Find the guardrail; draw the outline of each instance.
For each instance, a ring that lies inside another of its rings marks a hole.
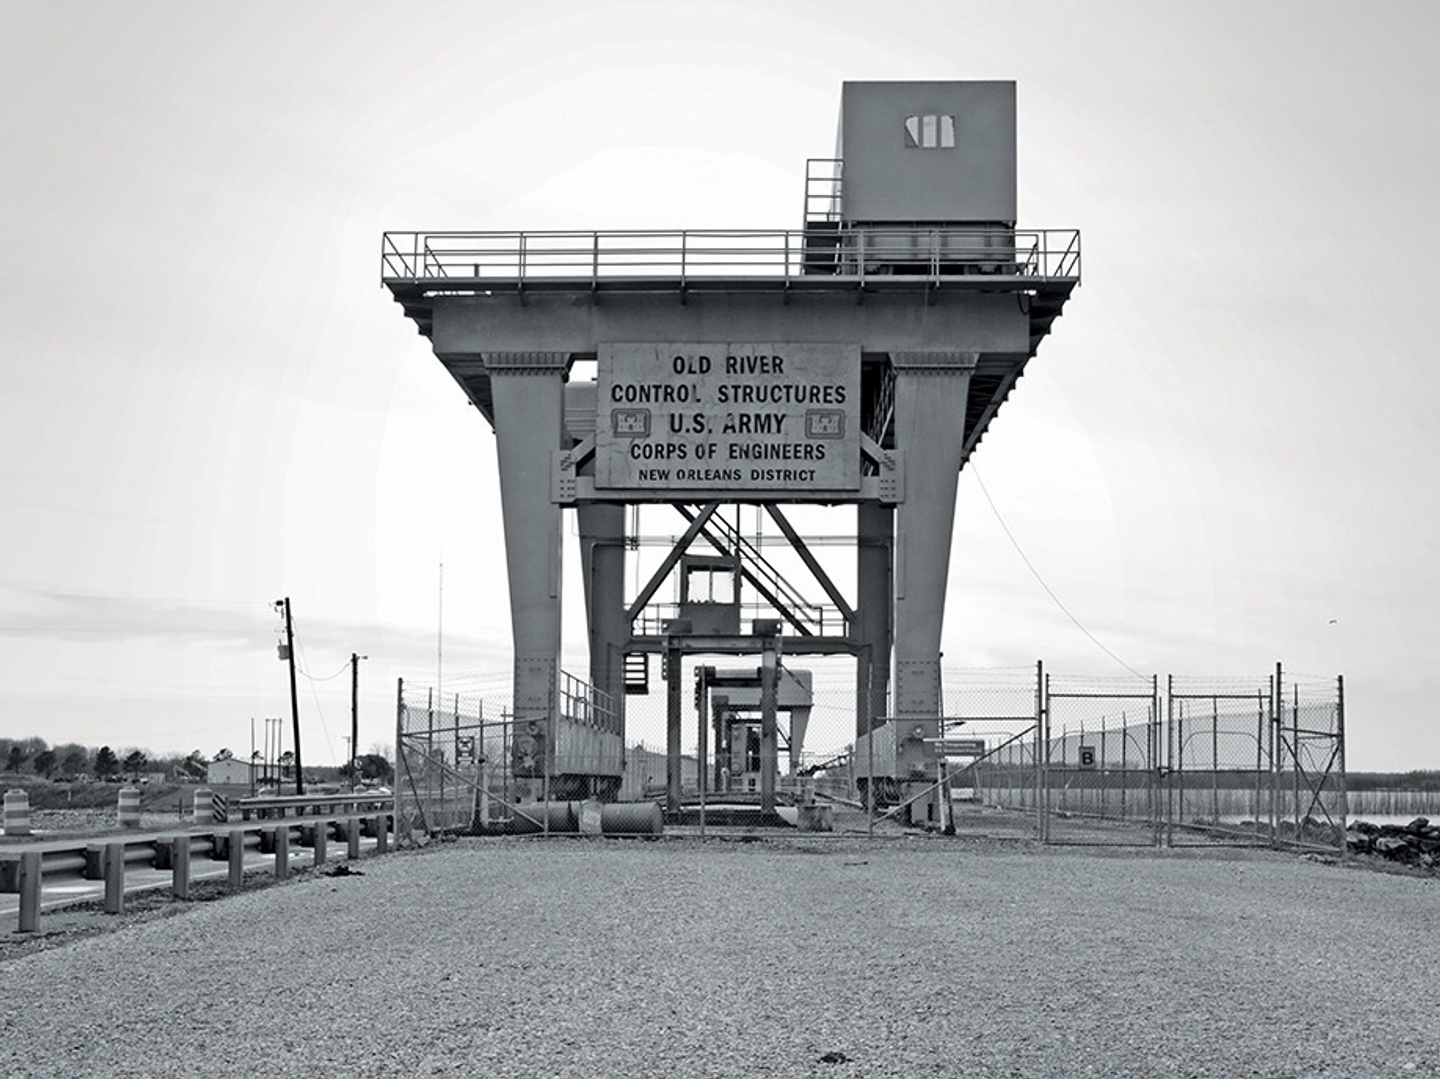
[[[943,279],[1001,275],[1078,280],[1080,272],[1079,230],[1023,230],[1001,227],[934,227],[916,224],[779,230],[671,230],[499,232],[387,232],[382,235],[381,282],[458,282],[507,285],[586,282],[597,289],[603,281],[664,279],[684,286],[688,281],[754,278],[811,279],[921,275]]]
[[[67,878],[104,881],[104,912],[123,912],[125,867],[139,865],[172,872],[171,894],[182,900],[190,896],[192,854],[228,863],[227,886],[233,891],[242,885],[246,850],[273,855],[273,871],[277,879],[288,877],[291,840],[311,849],[315,866],[325,863],[330,835],[345,842],[347,860],[360,857],[362,833],[376,838],[375,854],[386,853],[393,824],[393,797],[319,796],[312,798],[246,799],[277,815],[268,818],[144,836],[46,842],[0,850],[0,891],[20,895],[18,932],[38,932],[43,882]]]
[[[262,819],[294,819],[317,816],[352,815],[371,815],[381,812],[394,815],[394,793],[378,794],[326,794],[295,796],[259,796],[235,799],[231,804],[232,809],[238,810],[242,820]]]

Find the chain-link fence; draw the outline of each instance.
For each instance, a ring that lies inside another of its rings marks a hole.
[[[775,792],[780,805],[826,802],[904,821],[907,804],[923,799],[946,806],[935,820],[953,829],[1002,827],[1049,843],[1126,845],[1219,843],[1341,848],[1345,818],[1343,682],[1289,677],[1281,670],[1256,678],[1105,677],[1052,674],[1038,664],[1032,668],[947,671],[935,745],[934,779],[904,787],[885,776],[883,760],[837,738],[854,730],[854,679],[816,680],[809,742],[801,742],[798,727],[781,720]],[[582,799],[636,803],[665,801],[670,764],[668,747],[636,736],[622,742],[622,723],[612,704],[581,682],[561,675],[552,722],[511,715],[508,688],[448,693],[400,685],[397,720],[399,831],[546,831],[552,806]],[[698,742],[692,714],[682,725],[691,738],[678,750],[680,792],[687,806],[753,801],[757,770]],[[642,707],[629,720],[643,730],[648,714]]]
[[[508,689],[442,692],[400,682],[397,692],[397,834],[401,840],[417,834],[549,831],[556,808],[589,797],[610,800],[636,794],[622,789],[622,778],[627,772],[618,714],[608,697],[562,671],[552,694],[554,703],[547,718],[515,717]]]

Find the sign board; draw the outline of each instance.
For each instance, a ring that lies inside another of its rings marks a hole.
[[[933,743],[936,755],[943,757],[982,757],[985,753],[985,743],[983,739],[938,739]]]
[[[722,343],[613,343],[599,347],[595,487],[729,495],[797,489],[854,492],[860,489],[860,349],[856,344],[726,342]]]
[[[1096,748],[1092,745],[1081,745],[1078,749],[1078,759],[1079,767],[1083,769],[1095,769],[1097,762]]]

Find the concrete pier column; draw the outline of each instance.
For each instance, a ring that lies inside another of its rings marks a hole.
[[[887,714],[892,634],[894,507],[876,502],[862,502],[857,505],[857,586],[855,635],[859,645],[856,678],[856,738],[868,734],[873,724]]]
[[[564,380],[568,366],[568,352],[484,353],[492,391],[514,647],[513,707],[518,731],[525,732],[528,745],[517,747],[517,756],[532,756],[533,775],[550,774],[554,757],[552,723],[559,669],[561,621],[561,506],[551,499],[555,452],[562,449]]]
[[[667,759],[666,812],[672,814],[679,814],[682,801],[682,754],[681,750],[682,730],[682,650],[675,641],[669,640],[662,660],[665,666],[667,713]]]
[[[778,767],[778,744],[776,706],[776,687],[778,676],[778,637],[766,636],[762,643],[762,661],[760,672],[761,742],[760,746],[761,766],[761,818],[768,821],[776,813],[776,786]]]
[[[978,355],[970,352],[926,353],[892,353],[895,375],[895,442],[906,454],[905,494],[896,511],[894,582],[894,714],[896,718],[896,778],[929,783],[934,763],[924,739],[939,736],[940,698],[940,648],[958,476],[962,459],[969,385]],[[938,801],[932,805],[912,805],[912,820],[938,820]]]
[[[625,701],[624,676],[624,649],[631,630],[627,620],[624,589],[625,575],[625,505],[621,503],[581,503],[576,507],[589,638],[589,678],[592,685],[609,696],[614,707],[613,728],[615,733],[623,734]]]

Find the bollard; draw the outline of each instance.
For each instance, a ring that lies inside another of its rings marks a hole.
[[[140,792],[134,787],[123,787],[118,793],[118,825],[123,828],[138,828],[140,824]]]
[[[189,834],[176,837],[171,840],[172,896],[178,899],[189,900],[191,840]]]
[[[232,890],[238,890],[243,886],[244,866],[244,848],[245,834],[243,830],[235,829],[229,832],[228,871],[228,887]]]
[[[192,801],[194,824],[198,826],[214,823],[213,810],[213,793],[208,787],[199,787],[193,792]]]
[[[374,818],[373,828],[376,840],[375,854],[385,854],[388,849],[389,832],[388,819],[384,814]]]
[[[25,836],[31,834],[29,800],[27,791],[17,789],[5,792],[3,803],[3,831],[6,836]]]
[[[274,829],[274,854],[275,858],[274,875],[276,879],[285,879],[288,874],[289,826],[282,822]]]
[[[347,859],[354,860],[360,858],[361,844],[361,819],[352,817],[346,821],[347,855]]]
[[[124,911],[124,887],[125,847],[122,842],[105,843],[103,860],[104,870],[104,913],[109,914],[118,914]]]
[[[42,854],[38,851],[29,851],[21,854],[19,868],[19,913],[18,932],[38,932],[41,900],[42,870]]]
[[[317,867],[321,865],[326,861],[327,851],[327,845],[329,826],[328,822],[321,822],[314,827],[312,844],[313,854],[313,865]]]

